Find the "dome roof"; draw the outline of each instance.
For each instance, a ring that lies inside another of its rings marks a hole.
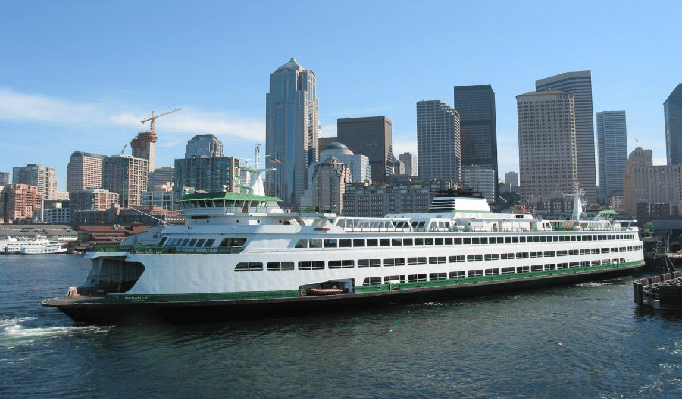
[[[345,145],[341,143],[337,142],[333,142],[326,147],[321,153],[321,161],[323,157],[327,157],[333,155],[338,155],[342,154],[347,155],[353,155],[354,153]]]
[[[302,69],[294,57],[292,57],[289,62],[288,62],[277,69],[277,71],[289,69],[297,70]]]

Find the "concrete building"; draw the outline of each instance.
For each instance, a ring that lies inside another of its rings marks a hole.
[[[553,199],[557,197],[557,193],[574,193],[574,186],[578,180],[578,167],[573,94],[561,91],[542,91],[532,92],[517,96],[519,160],[520,174],[521,200],[528,203],[535,202],[537,198]]]
[[[652,151],[639,147],[630,153],[626,166],[624,181],[624,203],[626,213],[630,216],[638,216],[638,204],[666,204],[669,211],[668,215],[677,215],[682,209],[682,164],[653,166],[652,159]]]
[[[109,209],[112,205],[120,203],[120,194],[104,189],[98,188],[89,188],[71,192],[70,195],[70,208],[73,210],[96,210],[103,211]]]
[[[156,169],[149,174],[149,184],[148,189],[152,191],[172,191],[174,186],[174,167],[161,167]]]
[[[391,174],[392,150],[392,121],[388,118],[384,116],[373,116],[371,117],[349,118],[343,118],[337,119],[337,140],[345,145],[355,154],[361,154],[368,157],[372,172],[372,182],[387,182],[387,177]]]
[[[15,184],[25,184],[35,186],[37,186],[43,197],[43,199],[57,199],[57,182],[55,170],[54,168],[45,166],[38,164],[29,164],[24,167],[14,167],[12,181]]]
[[[43,199],[42,193],[37,186],[24,184],[10,184],[3,187],[2,191],[0,191],[0,220],[4,223],[12,223],[21,220],[32,220],[34,216],[34,211],[39,210]]]
[[[404,164],[405,168],[405,174],[412,177],[418,176],[418,162],[417,155],[407,152],[406,152],[399,155],[399,160]]]
[[[175,210],[176,208],[174,205],[174,195],[172,191],[150,191],[142,193],[142,206],[155,206],[162,207],[167,210]]]
[[[348,184],[343,199],[344,210],[343,215],[347,216],[370,217],[382,217],[390,213],[423,213],[429,210],[433,194],[440,190],[450,189],[452,184],[447,180],[434,180],[421,184],[414,184],[406,183],[378,187],[359,183]]]
[[[106,156],[78,151],[76,151],[71,154],[69,162],[67,166],[67,191],[69,192],[92,188],[102,188],[102,171],[103,161]]]
[[[576,138],[578,173],[579,187],[585,191],[585,199],[591,203],[598,203],[598,193],[596,181],[596,169],[594,135],[594,122],[591,77],[591,71],[584,71],[568,72],[536,81],[536,91],[555,90],[568,92],[574,94],[575,111],[574,109]]]
[[[474,85],[470,86],[454,86],[454,107],[460,116],[461,148],[462,166],[478,166],[485,170],[492,170],[494,174],[493,180],[495,184],[492,199],[497,198],[498,166],[496,131],[496,114],[495,93],[490,85]]]
[[[116,155],[105,158],[103,163],[102,178],[102,188],[120,194],[120,203],[122,207],[137,206],[141,205],[141,197],[142,193],[147,191],[148,185],[148,162],[146,159],[123,155]]]
[[[140,132],[130,143],[133,157],[144,159],[148,161],[148,167],[149,171],[154,171],[156,167],[155,164],[155,144],[158,140],[158,136],[154,132],[150,131],[148,132]]]
[[[318,161],[318,139],[320,135],[318,103],[316,92],[316,77],[313,71],[304,69],[293,58],[270,75],[270,90],[266,97],[266,154],[271,157],[272,165],[276,170],[266,174],[265,189],[267,195],[278,197],[283,200],[283,206],[298,206],[307,186],[308,168],[310,164]]]
[[[682,84],[679,84],[671,93],[664,103],[665,127],[666,151],[667,161],[667,165],[682,164]]]
[[[520,189],[519,186],[519,174],[516,172],[513,171],[505,173],[505,188],[506,192],[511,192],[518,193]]]
[[[321,161],[325,161],[332,156],[348,166],[351,170],[352,177],[350,182],[371,182],[371,164],[367,156],[363,154],[355,154],[344,144],[338,142],[334,142],[325,147],[321,153],[320,158]]]
[[[599,183],[600,203],[605,204],[609,203],[612,196],[622,196],[624,189],[623,179],[627,160],[627,139],[626,116],[625,111],[603,111],[596,114],[598,144],[599,176]]]
[[[459,113],[439,100],[417,101],[417,127],[419,163],[418,168],[420,178],[427,181],[434,180],[448,180],[461,183],[461,149]]]
[[[241,176],[240,159],[232,157],[192,157],[194,158],[178,159],[175,160],[174,175],[174,195],[175,199],[180,199],[183,195],[182,191],[184,187],[192,187],[195,191],[216,192],[241,192],[239,185]]]
[[[494,170],[489,168],[484,168],[478,165],[462,166],[462,179],[461,188],[481,192],[489,203],[494,203],[496,199],[497,187],[496,178],[496,174]]]
[[[198,157],[224,157],[223,148],[223,143],[216,136],[209,134],[204,135],[197,135],[187,142],[185,156],[186,159]]]

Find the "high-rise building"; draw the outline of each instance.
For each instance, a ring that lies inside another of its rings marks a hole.
[[[209,134],[204,135],[197,135],[187,142],[185,157],[187,159],[195,157],[223,157],[223,143],[216,136]]]
[[[419,163],[418,168],[420,180],[450,180],[457,183],[461,183],[461,161],[460,128],[459,115],[457,111],[438,100],[417,101],[417,127]]]
[[[494,170],[476,165],[462,166],[462,182],[461,187],[465,189],[469,189],[474,191],[481,192],[489,203],[494,203],[496,199],[497,188],[496,175]]]
[[[625,111],[603,111],[596,114],[598,145],[599,175],[599,182],[600,202],[607,205],[611,196],[623,196],[623,180],[627,159],[627,137],[626,118]]]
[[[174,184],[174,167],[160,167],[155,170],[149,174],[149,183],[148,187],[149,191],[172,191]]]
[[[678,215],[682,210],[682,164],[654,166],[652,162],[652,151],[639,147],[629,154],[626,166],[626,171],[624,179],[624,201],[626,213],[631,216],[639,215],[638,209],[640,204],[646,204],[647,208],[657,204],[666,210],[663,216]]]
[[[399,155],[399,160],[404,164],[405,168],[405,175],[413,177],[418,175],[418,161],[417,156],[408,152],[406,152]]]
[[[102,167],[105,156],[101,155],[88,153],[80,151],[76,151],[71,154],[69,162],[67,166],[67,191],[73,192],[85,189],[102,187]]]
[[[9,173],[7,172],[0,171],[0,187],[3,186],[8,185],[9,183]]]
[[[371,116],[373,117],[349,118],[345,118],[337,119],[337,141],[347,146],[353,153],[367,156],[371,166],[373,182],[386,182],[391,170],[390,166],[392,150],[392,121],[388,118],[384,116]]]
[[[70,205],[72,210],[93,210],[102,211],[107,210],[115,204],[119,204],[120,195],[101,188],[89,188],[70,192]]]
[[[517,96],[518,120],[518,135],[521,199],[527,202],[537,202],[541,199],[549,199],[566,194],[572,194],[578,177],[578,168],[574,108],[574,94],[562,91],[532,92]]]
[[[519,189],[519,176],[517,172],[511,171],[506,173],[505,174],[505,188],[507,192],[511,192],[518,193]]]
[[[140,132],[130,143],[133,157],[144,159],[148,161],[149,171],[154,171],[155,167],[155,144],[159,137],[152,131],[148,132]]]
[[[180,199],[183,194],[183,187],[194,188],[195,191],[218,192],[240,192],[239,181],[241,173],[240,164],[240,159],[232,157],[192,157],[194,158],[176,159],[174,170],[174,190],[176,199]]]
[[[498,167],[496,132],[496,120],[495,93],[490,85],[475,85],[471,86],[454,86],[454,108],[459,114],[460,119],[461,147],[461,166],[478,166],[479,168],[493,170],[494,174],[494,187],[493,200],[497,197]]]
[[[24,167],[13,167],[13,173],[12,182],[16,184],[24,184],[37,186],[43,197],[43,199],[57,199],[57,182],[55,170],[54,168],[45,166],[38,164],[29,164]]]
[[[594,122],[591,77],[591,71],[568,72],[536,81],[536,91],[555,90],[569,92],[575,95],[575,126],[577,151],[578,181],[580,188],[585,191],[585,200],[596,204],[598,197],[596,178],[595,147],[594,140]]]
[[[11,223],[17,220],[28,220],[33,219],[34,211],[40,210],[43,196],[37,186],[20,183],[14,183],[4,187],[0,192],[0,221],[6,223]]]
[[[679,84],[672,92],[664,103],[665,125],[666,152],[668,165],[678,164],[682,164],[682,84]]]
[[[276,170],[267,175],[265,185],[266,194],[281,198],[285,206],[298,206],[308,183],[307,177],[309,164],[318,161],[318,139],[320,135],[318,103],[316,91],[316,78],[313,71],[304,69],[293,58],[270,75],[270,91],[266,96],[266,154],[270,156]]]
[[[141,201],[142,193],[147,191],[148,187],[148,160],[131,156],[123,155],[117,155],[108,157],[103,160],[102,179],[102,188],[119,194],[121,206],[125,208],[132,206],[137,206],[141,205]]]

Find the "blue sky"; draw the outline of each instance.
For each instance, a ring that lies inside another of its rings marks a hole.
[[[1,0],[0,15],[0,172],[35,162],[56,168],[60,190],[65,188],[66,167],[70,154],[77,150],[108,155],[117,154],[143,127],[141,119],[179,107],[183,110],[157,119],[157,166],[173,166],[173,159],[183,157],[186,142],[197,134],[214,134],[224,142],[226,156],[253,157],[253,147],[265,139],[265,96],[269,89],[269,74],[293,57],[305,68],[315,71],[323,136],[335,136],[337,118],[384,115],[393,120],[394,152],[417,152],[416,101],[437,99],[453,106],[453,85],[491,84],[496,94],[499,172],[518,171],[516,96],[534,90],[535,80],[569,71],[592,70],[594,111],[626,110],[628,134],[628,152],[638,146],[653,150],[655,164],[665,164],[665,147],[663,103],[682,78],[682,55],[680,37],[681,1],[374,1],[114,1],[106,2]]]

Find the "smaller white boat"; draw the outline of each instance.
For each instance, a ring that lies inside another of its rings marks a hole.
[[[24,246],[20,248],[19,253],[25,255],[47,254],[64,253],[68,250],[64,246],[64,244],[59,242],[51,242],[47,244],[29,244]]]

